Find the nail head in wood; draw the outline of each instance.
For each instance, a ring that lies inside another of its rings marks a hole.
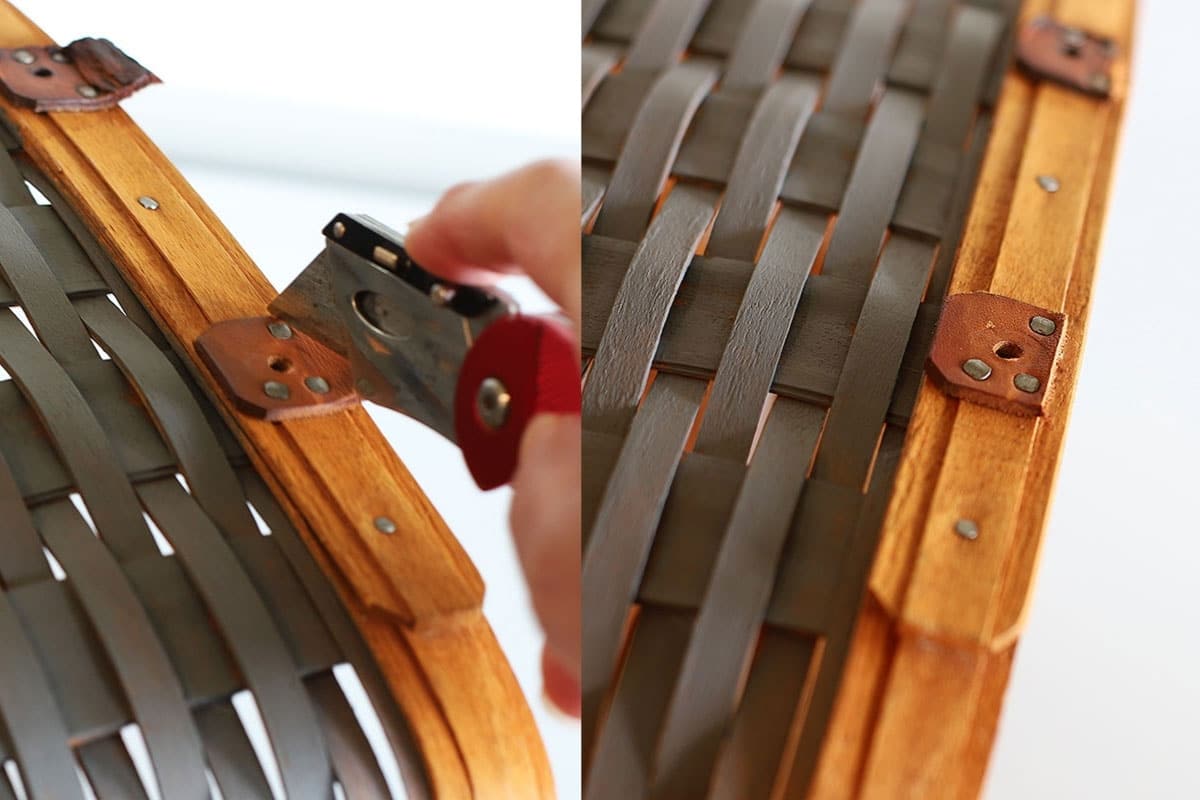
[[[965,518],[958,520],[955,524],[954,529],[957,534],[965,539],[973,541],[977,539],[979,535],[979,530],[978,525],[973,521]]]

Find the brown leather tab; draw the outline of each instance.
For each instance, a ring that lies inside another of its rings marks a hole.
[[[1112,91],[1112,65],[1117,52],[1113,41],[1080,29],[1064,25],[1049,17],[1041,16],[1030,21],[1020,32],[1017,47],[1017,58],[1020,65],[1036,77],[1047,79],[1095,96],[1107,98]]]
[[[106,39],[82,38],[62,48],[55,46],[29,46],[20,48],[0,49],[0,87],[6,96],[15,103],[38,112],[59,111],[89,111],[110,108],[143,87],[159,82],[157,77]]]
[[[348,361],[328,348],[285,323],[266,317],[223,321],[214,325],[196,340],[197,352],[243,413],[271,421],[324,415],[341,410],[358,402]]]
[[[1052,385],[1053,372],[1066,319],[1064,315],[999,295],[977,292],[949,296],[943,310],[927,366],[930,377],[948,395],[1021,416],[1042,416],[1046,396]]]

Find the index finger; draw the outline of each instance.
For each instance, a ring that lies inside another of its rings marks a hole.
[[[567,161],[541,161],[485,182],[461,185],[447,192],[428,216],[411,224],[404,243],[413,259],[430,270],[451,279],[474,283],[487,282],[487,273],[526,274],[568,315],[578,331],[580,323],[580,254],[578,221],[580,216],[580,171],[578,165]]]

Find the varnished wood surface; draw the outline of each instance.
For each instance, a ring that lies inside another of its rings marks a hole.
[[[992,138],[949,291],[992,291],[1066,313],[1069,327],[1046,416],[1027,420],[945,397],[927,381],[922,384],[870,583],[871,600],[862,613],[811,796],[821,798],[866,797],[975,797],[982,786],[1015,648],[1025,617],[1081,354],[1090,296],[1127,87],[1134,9],[1130,1],[1032,0],[1023,7],[1023,20],[1043,12],[1116,40],[1121,47],[1111,100],[1096,100],[1010,72],[1005,81]],[[979,524],[980,538],[969,542],[952,531],[960,517]],[[1046,193],[1036,181],[1039,175],[1054,175],[1062,184],[1058,193]]]
[[[191,187],[123,111],[38,115],[0,103],[31,157],[52,180],[107,249],[136,293],[206,388],[350,608],[410,720],[439,797],[545,797],[554,793],[545,754],[524,698],[480,610],[483,587],[476,569],[361,407],[324,418],[275,423],[253,420],[235,411],[194,355],[193,340],[215,321],[262,315],[275,291]],[[0,47],[50,43],[46,35],[7,3],[0,3]],[[375,530],[371,521],[382,514],[396,521],[398,532],[388,537]],[[155,197],[159,208],[151,212],[138,203],[141,196]]]

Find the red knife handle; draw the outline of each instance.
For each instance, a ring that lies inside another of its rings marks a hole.
[[[581,387],[578,347],[575,336],[566,324],[550,317],[514,315],[497,321],[486,328],[466,355],[457,381],[455,401],[455,424],[457,440],[472,476],[481,489],[487,490],[509,483],[516,470],[522,436],[531,419],[541,413],[580,414]]]

